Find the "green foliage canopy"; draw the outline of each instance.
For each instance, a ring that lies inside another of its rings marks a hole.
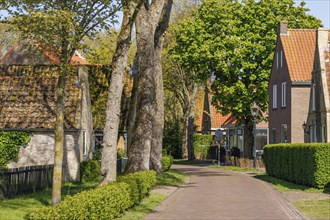
[[[258,1],[252,0],[233,1],[221,0],[204,0],[199,9],[192,17],[182,20],[179,24],[176,30],[176,44],[171,48],[170,52],[175,59],[186,68],[191,69],[199,73],[198,79],[204,80],[212,76],[213,103],[223,115],[231,113],[238,119],[238,122],[251,118],[250,107],[254,101],[263,111],[266,111],[268,106],[268,82],[272,64],[274,50],[276,41],[278,24],[281,21],[288,21],[290,28],[316,28],[320,26],[320,21],[311,15],[305,13],[309,10],[304,7],[304,1],[298,7],[293,0],[262,0]]]
[[[6,168],[8,163],[13,161],[17,161],[18,159],[18,155],[20,147],[29,143],[30,140],[31,132],[25,131],[0,131],[0,168]]]

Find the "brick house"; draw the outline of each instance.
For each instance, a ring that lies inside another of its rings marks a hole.
[[[26,146],[20,148],[18,161],[8,164],[9,168],[29,166],[53,164],[54,154],[55,90],[55,86],[58,80],[57,74],[58,68],[58,58],[53,54],[37,51],[27,50],[18,44],[9,51],[4,57],[0,59],[0,131],[8,131],[12,130],[31,131],[32,135],[30,143]],[[67,96],[65,102],[65,133],[63,167],[66,181],[79,181],[79,165],[81,161],[91,158],[93,140],[93,132],[91,108],[89,93],[88,74],[89,68],[86,66],[87,62],[76,53],[71,60],[70,65],[76,65],[72,67],[73,73],[68,76],[65,85]]]
[[[304,133],[302,127],[308,113],[308,109],[310,93],[311,79],[311,74],[313,67],[316,42],[316,29],[287,29],[287,22],[282,22],[279,26],[279,31],[277,39],[272,68],[270,77],[268,90],[269,98],[269,143],[300,143],[304,142]]]
[[[309,102],[309,109],[306,123],[305,132],[305,142],[330,142],[330,95],[329,97],[330,89],[330,30],[323,28],[318,28],[316,35],[317,41],[315,49],[314,62],[312,73],[312,83]]]

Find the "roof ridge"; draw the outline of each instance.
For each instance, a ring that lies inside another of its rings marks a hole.
[[[306,28],[302,29],[297,29],[289,28],[288,31],[317,31],[317,29],[310,29]]]

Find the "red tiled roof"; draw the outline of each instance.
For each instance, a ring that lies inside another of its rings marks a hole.
[[[328,48],[327,51],[324,52],[325,66],[327,81],[328,88],[329,100],[330,98],[330,52],[330,48]],[[328,47],[330,47],[330,30],[328,33]]]
[[[49,67],[45,66],[32,69],[28,66],[19,67],[9,66],[0,66],[0,128],[20,129],[31,128],[40,128],[53,129],[55,118],[55,86],[58,80],[57,73],[57,67]],[[67,95],[66,94],[65,107],[65,128],[71,128],[78,129],[80,126],[80,117],[81,105],[80,88],[75,84],[79,77],[71,75],[67,77],[65,86]]]
[[[15,65],[22,64],[59,64],[59,58],[55,53],[50,50],[48,50],[44,49],[40,55],[40,53],[38,49],[38,45],[33,46],[25,46],[21,43],[18,43],[12,47],[1,59],[0,57],[0,64],[17,64]],[[89,63],[76,51],[72,57],[69,63],[71,65],[86,65]],[[41,56],[42,53],[42,58]]]
[[[196,114],[195,121],[196,131],[202,131],[203,121],[204,104],[205,98],[205,92],[203,91],[199,91],[197,95],[196,106]],[[230,117],[230,115],[224,116],[219,112],[217,110],[215,106],[211,106],[211,128],[221,128],[222,124]]]
[[[313,68],[315,48],[316,44],[316,29],[289,29],[287,35],[281,35],[280,37],[283,47],[285,59],[286,59],[291,79],[291,81],[311,81],[311,77],[312,77],[311,73]]]

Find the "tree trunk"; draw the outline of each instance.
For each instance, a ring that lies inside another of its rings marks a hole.
[[[101,164],[101,185],[111,182],[116,180],[116,174],[117,158],[116,151],[120,118],[121,100],[123,89],[123,77],[127,63],[128,53],[131,43],[131,32],[134,21],[141,4],[137,5],[133,1],[129,1],[127,5],[123,3],[124,10],[123,20],[120,33],[118,37],[116,50],[112,60],[112,65],[113,67],[107,103],[106,117],[106,121],[104,129],[104,139]]]
[[[168,27],[170,16],[171,9],[173,1],[171,0],[167,0],[164,5],[159,23],[156,29],[154,40],[155,45],[154,60],[154,72],[155,94],[155,114],[153,118],[153,130],[151,146],[150,159],[150,169],[160,172],[162,171],[161,163],[162,157],[163,138],[164,120],[164,87],[163,83],[162,60],[162,52],[163,44],[165,36],[164,35],[165,31]]]
[[[250,158],[250,160],[253,156],[253,142],[254,138],[253,129],[253,125],[249,122],[251,121],[248,117],[244,122],[245,125],[244,130],[244,157],[246,158]]]
[[[188,159],[188,123],[189,117],[186,116],[186,113],[184,113],[182,127],[182,159]],[[185,112],[188,110],[184,111]]]
[[[198,85],[196,84],[193,85],[193,90],[190,99],[190,107],[188,119],[187,134],[187,140],[188,156],[188,160],[193,160],[195,159],[194,150],[194,137],[193,137],[195,130],[194,123],[196,107],[196,102],[198,89]]]
[[[53,174],[52,195],[52,199],[51,204],[53,205],[57,204],[61,202],[61,192],[62,178],[63,156],[64,134],[64,108],[65,92],[65,88],[66,68],[62,65],[60,65],[59,70],[59,76],[58,81],[56,87],[56,104],[55,109],[56,115],[56,119],[54,131],[55,135],[54,152],[54,163]]]
[[[151,3],[147,0],[145,0],[136,20],[137,52],[138,60],[140,71],[136,110],[136,118],[133,130],[133,135],[131,145],[129,148],[128,158],[125,173],[130,173],[142,170],[149,170],[150,166],[150,157],[153,134],[153,124],[156,111],[156,89],[154,72],[155,68],[155,58],[156,54],[155,51],[158,42],[155,42],[155,37],[156,29],[159,23],[165,0],[155,0]],[[156,151],[155,155],[159,155]]]

